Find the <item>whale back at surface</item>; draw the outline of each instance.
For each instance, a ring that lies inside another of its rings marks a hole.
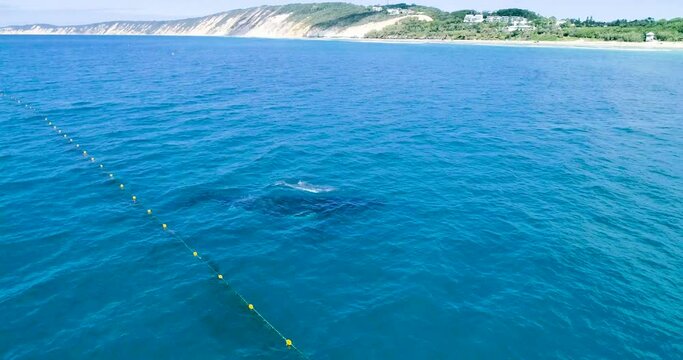
[[[189,207],[208,202],[217,202],[230,209],[238,208],[245,211],[256,212],[272,216],[286,217],[284,216],[305,217],[309,216],[328,217],[343,214],[347,215],[361,212],[381,206],[381,202],[356,196],[348,196],[340,192],[326,191],[314,192],[307,190],[301,190],[293,188],[287,185],[283,186],[270,186],[258,193],[247,193],[239,189],[214,189],[201,191],[183,200],[179,207]]]

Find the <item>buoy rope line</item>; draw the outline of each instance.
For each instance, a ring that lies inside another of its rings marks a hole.
[[[147,216],[161,225],[162,230],[172,238],[181,243],[192,255],[196,259],[205,265],[213,273],[220,283],[224,285],[234,293],[244,304],[246,309],[257,316],[262,322],[283,340],[286,348],[295,350],[303,359],[309,359],[301,350],[294,345],[291,339],[286,337],[270,322],[245,297],[232,286],[219,270],[201,256],[197,249],[190,246],[189,244],[181,235],[170,229],[168,225],[155,215],[152,209],[144,207],[140,201],[113,172],[109,171],[105,166],[83,148],[74,138],[70,136],[61,129],[52,121],[48,117],[44,117],[45,122],[52,130],[83,154],[81,155],[91,163],[98,165],[98,167],[107,177],[110,182],[114,184],[118,184],[119,189],[128,195],[135,207],[146,209]],[[7,97],[12,101],[26,109],[38,114],[34,106],[4,92],[0,90],[0,97]]]

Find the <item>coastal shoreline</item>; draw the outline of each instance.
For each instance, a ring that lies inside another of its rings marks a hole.
[[[548,41],[516,40],[450,40],[428,39],[386,39],[351,37],[285,37],[232,36],[199,34],[154,34],[150,35],[144,34],[65,34],[43,33],[0,33],[0,36],[118,36],[185,37],[235,38],[245,38],[279,40],[334,41],[391,44],[434,44],[457,45],[489,46],[555,48],[571,48],[605,50],[659,51],[683,51],[683,42],[664,42],[660,41],[646,42],[628,42],[593,40],[585,39]]]
[[[683,42],[627,42],[591,40],[579,39],[575,40],[543,41],[519,40],[449,40],[427,39],[385,39],[363,38],[325,38],[317,40],[335,40],[374,43],[401,44],[436,44],[459,45],[490,46],[519,47],[560,48],[579,48],[588,49],[611,50],[655,51],[683,51]]]

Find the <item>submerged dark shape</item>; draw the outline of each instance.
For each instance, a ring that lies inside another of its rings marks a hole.
[[[360,197],[348,196],[335,192],[321,193],[312,193],[305,191],[300,191],[276,184],[267,188],[261,195],[256,194],[248,195],[236,189],[214,190],[206,191],[184,202],[183,206],[193,206],[198,203],[207,202],[218,202],[232,208],[239,208],[244,210],[257,212],[274,216],[289,217],[306,217],[310,216],[327,217],[344,214],[357,214],[372,208],[378,207],[382,205],[379,201],[365,199]]]
[[[353,198],[338,196],[315,196],[303,194],[304,195],[274,195],[240,199],[230,205],[238,206],[250,211],[256,211],[275,216],[292,216],[301,217],[314,215],[324,217],[342,214],[359,213],[368,209],[379,205],[379,203],[358,198]]]

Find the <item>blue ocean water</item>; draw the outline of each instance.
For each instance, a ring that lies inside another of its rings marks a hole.
[[[226,279],[309,357],[319,359],[625,359],[682,359],[683,353],[683,53],[209,38],[113,37],[2,37],[0,44],[0,152],[0,356],[5,359],[136,358],[214,359],[237,358],[298,358],[184,247],[158,226],[96,167],[99,162],[225,275]],[[43,122],[46,115],[97,159],[93,164]],[[35,113],[8,99],[11,94],[35,106]]]

